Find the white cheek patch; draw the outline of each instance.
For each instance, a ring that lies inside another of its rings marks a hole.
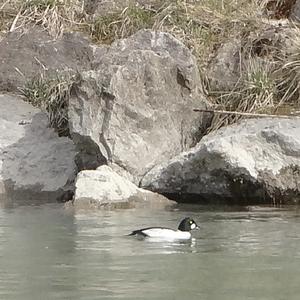
[[[195,229],[196,227],[195,223],[194,223],[191,225],[191,229]]]

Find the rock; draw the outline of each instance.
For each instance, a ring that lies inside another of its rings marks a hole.
[[[69,122],[71,135],[76,144],[80,144],[81,151],[85,153],[95,153],[95,149],[99,148],[99,152],[92,160],[94,165],[100,165],[104,157],[107,161],[117,165],[131,175],[131,180],[137,184],[142,176],[155,165],[166,160],[196,144],[202,134],[203,126],[203,120],[200,114],[191,112],[194,107],[205,108],[201,82],[195,58],[185,46],[171,35],[167,33],[142,30],[129,38],[115,42],[93,67],[97,70],[83,72],[74,85],[69,103]],[[86,169],[85,165],[81,165],[81,169]]]
[[[47,116],[38,109],[33,107],[16,96],[0,95],[0,132],[0,202],[5,198],[24,201],[29,200],[37,200],[38,202],[44,200],[55,200],[72,190],[72,181],[74,181],[76,167],[74,162],[75,152],[75,147],[70,139],[63,137],[59,138],[53,129],[48,128],[48,121]]]
[[[129,6],[138,6],[147,8],[160,7],[162,6],[161,1],[162,0],[108,0],[100,1],[90,0],[86,0],[84,4],[84,9],[86,13],[95,15],[96,16],[104,16],[110,13],[118,12],[123,10],[124,9]]]
[[[125,178],[123,178],[115,172],[108,166],[103,165],[95,170],[85,170],[80,172],[77,177],[75,195],[73,203],[74,207],[79,209],[86,208],[121,208],[144,207],[164,207],[175,203],[158,194],[141,189],[136,186]]]
[[[0,42],[0,90],[5,91],[19,91],[29,79],[40,74],[56,74],[57,71],[74,71],[85,69],[90,69],[93,58],[93,48],[89,45],[89,41],[76,33],[66,33],[60,39],[54,40],[45,31],[35,28],[25,32],[16,32],[8,33]]]
[[[208,69],[207,75],[209,79],[210,83],[210,87],[212,91],[229,91],[233,90],[239,79],[241,75],[240,71],[241,59],[241,41],[237,39],[233,39],[226,43],[219,48],[216,55],[210,63]]]
[[[160,193],[171,196],[176,199],[187,199],[202,202],[226,201],[232,204],[273,203],[290,203],[299,202],[300,198],[300,119],[281,119],[272,118],[268,119],[257,119],[245,120],[240,123],[223,128],[204,137],[196,147],[174,158],[167,163],[157,166],[145,175],[141,183],[141,187]]]

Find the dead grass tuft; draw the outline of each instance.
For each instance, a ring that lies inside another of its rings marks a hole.
[[[270,18],[279,19],[289,18],[291,13],[292,9],[296,2],[296,0],[268,0],[265,6],[267,12]]]
[[[292,44],[290,48],[285,50],[287,51],[282,54],[281,61],[281,68],[277,70],[278,76],[278,88],[280,96],[280,104],[288,103],[300,107],[300,29],[295,27],[295,34],[291,38]]]
[[[82,6],[80,0],[11,0],[6,3],[4,3],[1,12],[6,16],[2,19],[1,30],[3,32],[8,31],[12,31],[25,28],[32,26],[41,26],[49,32],[54,37],[59,37],[65,30],[74,29],[83,22],[82,13]]]
[[[155,12],[147,9],[133,6],[135,7],[128,7],[119,13],[113,13],[96,18],[91,23],[87,24],[88,30],[93,40],[97,42],[111,43],[115,40],[120,38],[124,38],[129,36],[141,29],[152,28],[154,24],[155,20]]]
[[[245,64],[242,74],[234,89],[229,92],[216,92],[210,91],[210,97],[213,108],[228,111],[254,113],[273,113],[279,104],[277,92],[276,69],[276,64],[265,61],[259,58],[250,58]],[[244,116],[238,115],[215,115],[212,121],[211,127],[209,128],[209,132],[234,123],[241,119]]]
[[[69,75],[58,75],[54,77],[47,77],[40,75],[27,82],[24,89],[23,88],[22,93],[25,97],[26,101],[30,102],[34,106],[38,107],[47,114],[49,121],[49,126],[53,128],[57,131],[60,136],[69,136],[68,119],[68,105],[71,87],[73,83],[73,78]]]

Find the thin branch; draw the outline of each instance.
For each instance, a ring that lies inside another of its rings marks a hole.
[[[21,8],[15,18],[10,28],[9,32],[13,32],[15,30],[17,22],[18,22],[19,17],[20,17],[22,12],[22,8]]]
[[[218,114],[235,115],[239,116],[256,117],[260,117],[279,118],[300,118],[300,116],[292,115],[277,115],[269,114],[251,113],[244,112],[230,111],[218,110],[200,109],[193,109],[194,112],[196,112],[213,113]]]
[[[0,8],[0,11],[4,9],[4,8],[10,1],[11,0],[7,0]]]

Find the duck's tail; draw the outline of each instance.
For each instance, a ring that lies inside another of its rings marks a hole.
[[[137,234],[137,231],[132,231],[132,232],[126,235],[127,236],[133,236]]]

